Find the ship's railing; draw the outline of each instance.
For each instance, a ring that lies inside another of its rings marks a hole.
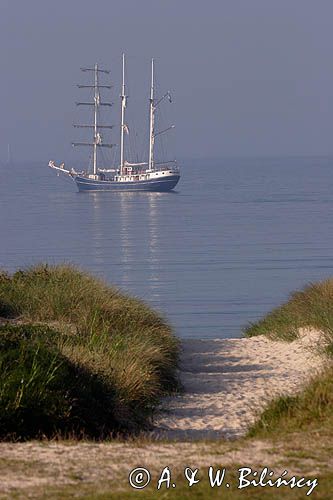
[[[167,170],[175,173],[179,173],[180,169],[179,169],[178,165],[168,165],[166,162],[165,164],[155,165],[153,171],[163,171]]]
[[[157,172],[166,171],[174,173],[179,174],[180,170],[178,166],[174,164],[170,165],[167,161],[166,163],[155,164],[154,169],[150,170],[142,167],[148,165],[143,163],[135,166],[126,166],[124,175],[139,175],[145,174],[151,172]],[[50,161],[48,166],[58,171],[71,175],[81,175],[85,176],[90,174],[84,170],[80,171],[76,171],[73,167],[69,170],[65,168],[65,164],[63,163],[57,166],[54,161]],[[106,169],[98,168],[98,174],[111,173],[119,175],[121,169],[113,168],[104,168]]]
[[[147,163],[141,163],[133,164],[129,163],[125,164],[123,171],[123,175],[133,175],[149,173],[154,172],[167,171],[175,173],[179,173],[180,169],[179,169],[178,165],[174,164],[174,162],[164,162],[166,163],[160,162],[162,163],[155,163],[153,169],[148,169]],[[119,174],[119,170],[116,170],[117,174]]]

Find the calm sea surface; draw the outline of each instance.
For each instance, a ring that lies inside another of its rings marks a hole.
[[[144,300],[164,313],[180,337],[214,338],[239,337],[243,327],[286,299],[289,292],[309,282],[333,275],[333,158],[286,158],[282,159],[226,159],[218,161],[186,162],[182,169],[182,178],[175,193],[78,193],[72,180],[57,177],[43,164],[0,165],[0,266],[9,271],[41,261],[75,263]]]

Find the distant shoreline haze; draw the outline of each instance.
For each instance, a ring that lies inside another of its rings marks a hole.
[[[224,155],[213,157],[179,157],[175,159],[180,166],[192,167],[190,166],[194,164],[205,161],[210,164],[221,161],[225,162],[229,160],[235,161],[236,160],[245,161],[260,160],[258,161],[267,160],[273,160],[304,159],[333,159],[333,151],[332,153],[322,154],[282,154],[260,155]],[[0,160],[1,166],[36,164],[43,164],[47,167],[49,156],[45,158],[28,158],[25,160],[19,160],[13,159],[8,163],[7,158]],[[88,157],[80,158],[69,160],[63,159],[66,165],[75,164],[85,167],[90,163]],[[114,165],[118,165],[116,161]]]

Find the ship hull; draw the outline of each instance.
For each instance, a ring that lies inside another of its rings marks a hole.
[[[85,192],[90,191],[103,191],[126,192],[132,191],[165,192],[172,190],[178,183],[180,176],[181,175],[175,174],[162,179],[154,179],[123,182],[104,180],[106,181],[90,179],[82,176],[73,177],[79,191]]]

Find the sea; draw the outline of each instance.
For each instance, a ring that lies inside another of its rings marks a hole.
[[[39,262],[75,264],[126,292],[143,300],[161,313],[170,322],[179,338],[241,338],[245,327],[288,299],[290,293],[312,282],[333,276],[333,157],[283,157],[277,158],[236,158],[184,160],[180,162],[182,177],[175,190],[169,193],[78,193],[71,179],[56,176],[47,166],[47,161],[0,165],[0,268],[12,272]]]

